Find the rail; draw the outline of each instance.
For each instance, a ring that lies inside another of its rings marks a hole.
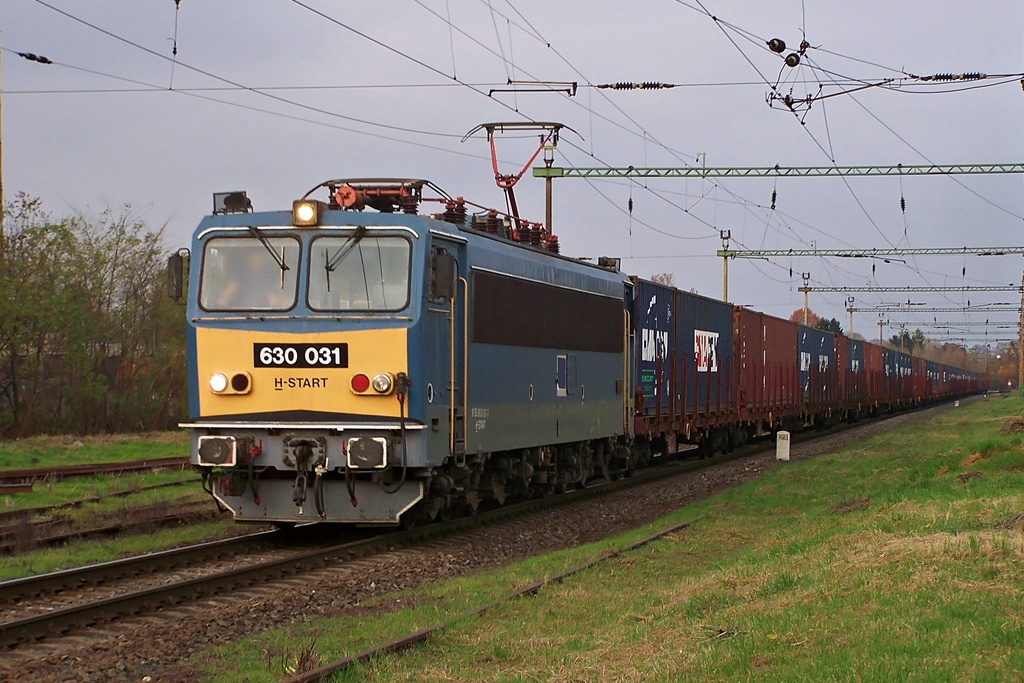
[[[73,477],[102,474],[165,470],[173,469],[184,470],[189,467],[189,459],[185,457],[169,457],[134,461],[84,464],[53,467],[29,468],[0,470],[0,483],[14,483],[38,481],[55,481]]]

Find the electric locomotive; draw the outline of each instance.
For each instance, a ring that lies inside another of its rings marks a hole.
[[[441,517],[520,496],[543,495],[632,468],[631,311],[633,286],[612,261],[589,264],[558,255],[556,239],[540,227],[487,210],[473,215],[464,202],[419,179],[358,179],[327,181],[293,204],[292,211],[253,212],[245,193],[215,194],[214,212],[201,221],[192,240],[187,299],[190,422],[193,465],[201,471],[206,489],[240,521],[289,525],[309,520],[387,526]],[[424,201],[438,201],[439,212],[429,217],[417,212]],[[327,202],[312,196],[326,189]]]

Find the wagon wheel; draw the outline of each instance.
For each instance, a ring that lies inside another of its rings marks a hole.
[[[454,503],[441,507],[436,516],[436,521],[444,523],[449,521],[453,518],[457,516]]]

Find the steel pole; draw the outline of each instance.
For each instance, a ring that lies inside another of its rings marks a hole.
[[[722,298],[723,302],[728,302],[728,257],[723,257],[723,296]]]
[[[0,233],[1,235],[4,227],[4,209],[3,176],[3,166],[2,143],[3,132],[2,125],[2,53],[0,53]],[[2,237],[0,237],[0,243],[2,243]]]
[[[552,183],[553,179],[549,177],[545,179],[545,225],[548,235],[552,235],[552,215],[553,211],[552,206],[552,194],[553,196]]]
[[[1018,346],[1017,350],[1018,358],[1018,391],[1021,392],[1024,385],[1024,349],[1021,348],[1024,343],[1024,293],[1022,293],[1021,301],[1022,305],[1019,319],[1018,332]],[[1024,286],[1024,271],[1022,271],[1022,286]]]

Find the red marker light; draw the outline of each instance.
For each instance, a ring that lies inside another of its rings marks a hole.
[[[364,374],[355,374],[351,380],[351,387],[354,392],[359,393],[366,392],[370,386],[370,380],[368,376]]]

